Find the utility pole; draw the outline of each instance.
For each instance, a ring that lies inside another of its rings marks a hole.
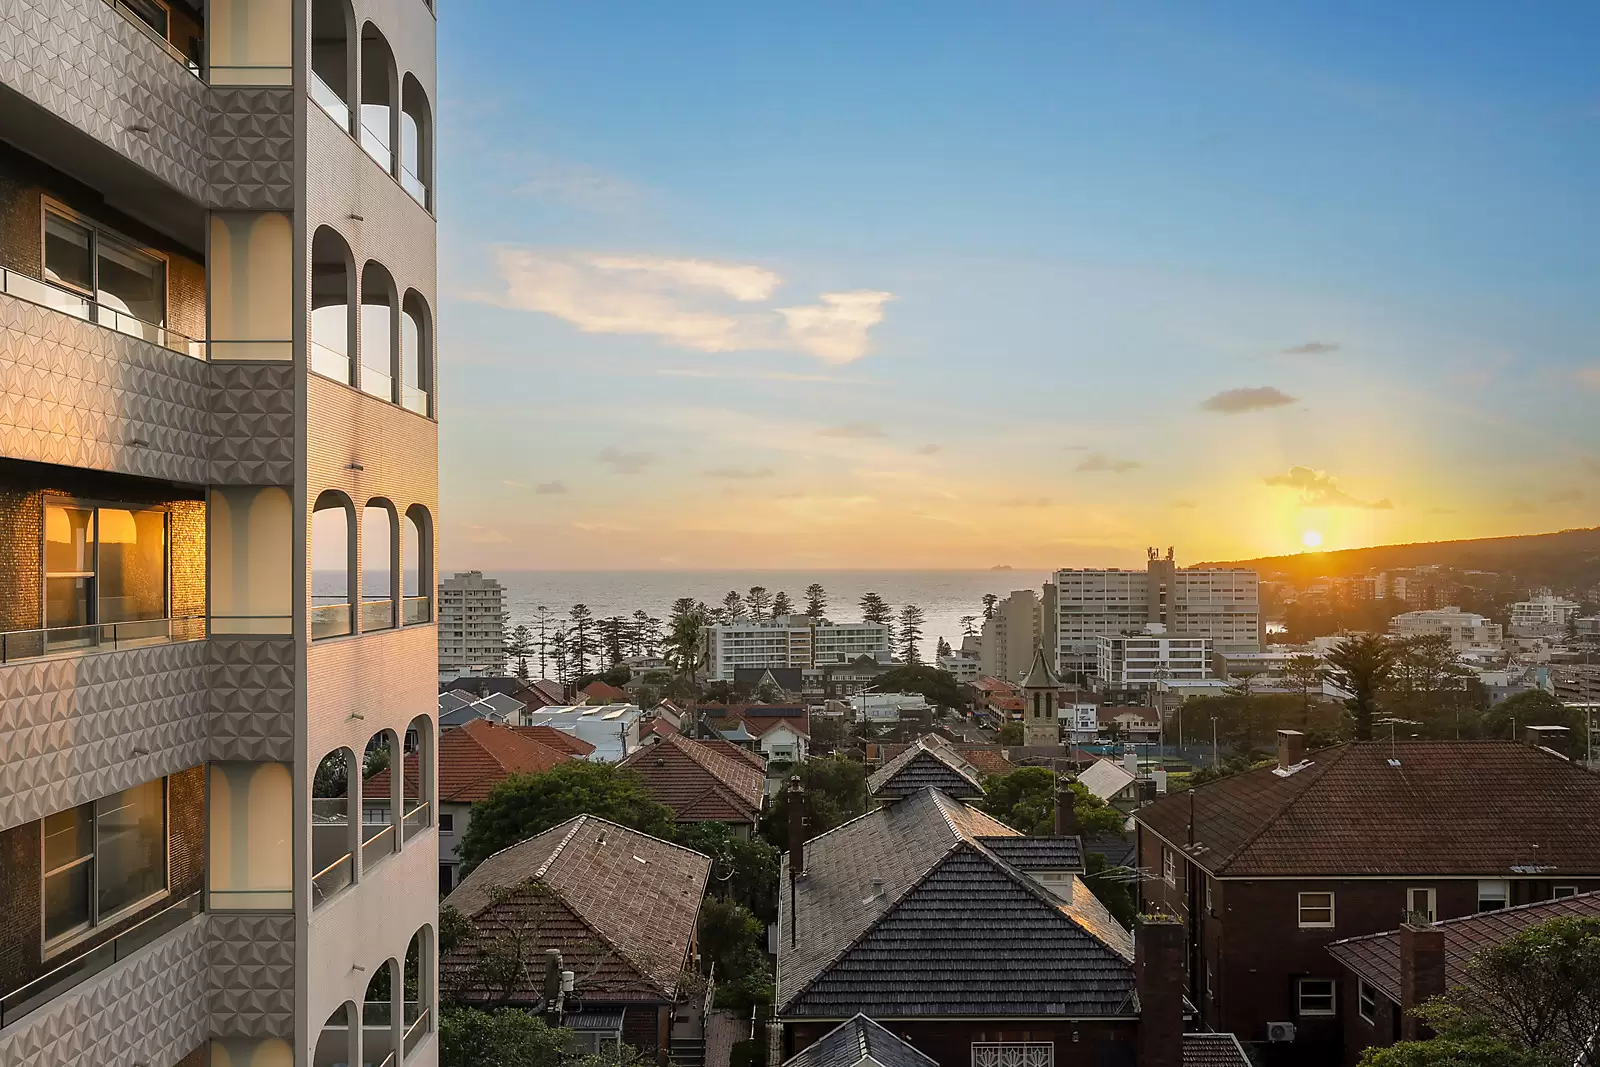
[[[1218,726],[1217,728],[1218,720],[1214,715],[1211,719],[1213,730],[1213,767],[1219,767]]]

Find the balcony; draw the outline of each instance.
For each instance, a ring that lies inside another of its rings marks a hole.
[[[0,665],[47,657],[114,651],[202,639],[208,637],[208,619],[203,616],[183,616],[171,618],[18,631],[0,633]]]
[[[311,640],[317,640],[348,635],[354,632],[352,624],[352,605],[341,597],[335,603],[321,596],[313,596],[310,619]]]
[[[0,1029],[11,1026],[29,1013],[180,927],[202,913],[202,894],[195,893],[131,927],[116,937],[74,957],[32,982],[0,998]]]
[[[206,344],[164,327],[147,322],[94,301],[75,292],[0,267],[0,292],[151,343],[178,353],[202,360],[207,359]]]
[[[354,858],[349,846],[349,803],[346,797],[313,797],[312,802],[313,862],[316,872],[313,876],[313,907],[317,907],[354,881]]]
[[[419,832],[427,828],[429,824],[429,805],[427,800],[415,803],[403,816],[404,841],[409,841]]]
[[[408,626],[427,623],[431,621],[431,598],[426,596],[408,596],[403,599],[403,623]]]
[[[387,598],[365,600],[361,606],[361,631],[368,632],[391,629],[395,626],[394,600]]]

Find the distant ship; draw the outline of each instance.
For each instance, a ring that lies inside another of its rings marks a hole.
[[[990,568],[991,571],[1010,571],[1014,569],[1011,565],[995,565]]]

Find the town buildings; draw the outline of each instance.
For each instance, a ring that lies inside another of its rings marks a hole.
[[[1463,611],[1458,607],[1449,607],[1412,611],[1394,616],[1390,622],[1390,632],[1400,637],[1443,636],[1449,639],[1451,649],[1457,651],[1479,648],[1499,648],[1504,640],[1503,628],[1481,615]]]
[[[466,675],[500,675],[505,669],[504,633],[504,591],[497,580],[485,577],[480,571],[457,572],[439,584],[439,673],[441,680],[446,681]]]
[[[426,4],[272,0],[109,4],[96,0],[14,0],[6,5],[0,71],[0,833],[0,1063],[24,1065],[369,1062],[435,1063],[436,840],[431,802],[437,645],[434,533],[438,521],[433,184],[435,15]],[[407,732],[419,738],[419,805],[363,836],[360,774],[344,775],[345,796],[312,798],[318,765],[333,752],[350,768],[371,747],[397,749]]]
[[[1141,885],[1141,909],[1180,916],[1188,928],[1188,994],[1209,1026],[1236,1032],[1243,1041],[1289,1043],[1284,1063],[1337,1063],[1343,1013],[1355,1005],[1357,992],[1346,987],[1325,946],[1334,940],[1390,930],[1403,913],[1450,919],[1600,888],[1600,849],[1591,830],[1600,815],[1600,778],[1555,753],[1545,727],[1538,744],[1503,741],[1449,742],[1352,742],[1305,754],[1297,731],[1280,731],[1277,765],[1241,773],[1159,800],[1136,811],[1138,868],[1152,873]]]
[[[760,619],[741,618],[732,622],[709,624],[701,630],[708,681],[734,681],[737,670],[756,668],[807,668],[833,664],[844,664],[863,656],[885,663],[890,657],[888,625],[873,623],[834,623],[826,619],[814,620],[806,616],[787,615]]]
[[[552,728],[573,735],[594,748],[587,758],[596,761],[619,762],[639,748],[644,714],[641,708],[631,704],[552,706],[527,710],[520,725]]]
[[[1545,593],[1512,604],[1510,610],[1510,631],[1512,635],[1526,637],[1549,636],[1564,636],[1581,607],[1577,602]]]
[[[979,645],[979,666],[982,674],[1012,682],[1018,682],[1032,664],[1035,649],[1040,643],[1043,624],[1042,606],[1038,594],[1029,589],[1013,591],[1009,596],[995,604],[992,614],[984,620]]]
[[[1097,639],[1096,678],[1101,690],[1153,689],[1161,682],[1186,682],[1203,680],[1212,676],[1212,643],[1209,638],[1183,637],[1148,632],[1142,635],[1102,635]]]
[[[984,794],[981,772],[955,747],[939,735],[924,735],[908,745],[872,772],[867,781],[869,795],[880,805],[891,804],[917,794],[930,787],[939,789],[944,796],[962,800],[981,798]]]
[[[1046,617],[1046,638],[1056,657],[1055,669],[1071,682],[1097,675],[1101,637],[1146,633],[1148,625],[1159,624],[1172,638],[1204,638],[1220,653],[1260,651],[1263,634],[1258,573],[1242,568],[1177,568],[1170,549],[1163,559],[1151,548],[1145,570],[1066,569],[1055,572],[1045,598],[1056,606]]]

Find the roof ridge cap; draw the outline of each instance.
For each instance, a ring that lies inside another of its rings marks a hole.
[[[571,825],[566,834],[547,857],[543,864],[535,871],[533,877],[543,880],[566,846],[591,816],[585,813],[572,817]]]

